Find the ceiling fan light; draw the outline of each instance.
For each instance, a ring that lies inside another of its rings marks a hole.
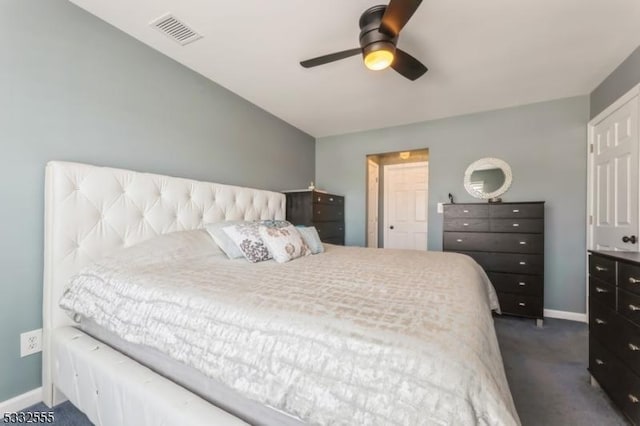
[[[389,67],[393,63],[394,57],[394,46],[390,43],[374,43],[364,48],[364,62],[366,67],[371,70],[382,70]]]

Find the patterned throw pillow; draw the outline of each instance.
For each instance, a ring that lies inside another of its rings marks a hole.
[[[303,239],[310,249],[312,254],[324,253],[324,247],[320,239],[317,229],[313,226],[303,227],[305,226],[300,226],[296,228],[300,233]]]
[[[244,255],[242,251],[237,247],[235,243],[223,230],[223,228],[238,224],[249,223],[251,222],[239,220],[232,221],[225,221],[206,224],[205,227],[207,231],[218,246],[230,259],[242,258]]]
[[[288,226],[278,227],[269,227],[262,224],[259,228],[259,234],[273,257],[278,263],[284,263],[299,257],[311,255],[311,251],[296,228],[289,224]]]
[[[223,230],[235,244],[237,248],[241,251],[244,257],[249,261],[254,263],[271,259],[272,258],[267,247],[264,243],[260,236],[259,231],[260,222],[247,222],[226,227]]]

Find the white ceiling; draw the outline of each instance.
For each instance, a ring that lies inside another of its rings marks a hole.
[[[358,56],[312,69],[302,69],[298,61],[336,51],[358,47],[358,18],[366,8],[383,2],[374,0],[244,0],[240,1],[200,0],[70,0],[91,13],[284,120],[316,137],[391,126],[589,93],[640,44],[640,0],[425,0],[401,34],[398,46],[429,66],[429,72],[413,83],[391,70],[375,72],[367,70]],[[183,47],[150,27],[148,23],[169,11],[203,35],[202,39]]]

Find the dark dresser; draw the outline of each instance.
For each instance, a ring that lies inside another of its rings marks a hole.
[[[623,252],[589,251],[589,371],[595,380],[633,424],[640,424],[640,252]]]
[[[344,245],[345,237],[344,210],[344,196],[309,190],[307,191],[286,192],[286,217],[288,221],[295,225],[315,226],[322,241],[333,244]]]
[[[517,203],[486,203],[444,204],[443,250],[467,254],[476,260],[486,271],[497,292],[502,312],[507,314],[533,318],[537,319],[538,326],[542,326],[544,302],[544,202],[522,202]]]

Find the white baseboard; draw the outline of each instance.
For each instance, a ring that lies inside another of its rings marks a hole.
[[[4,415],[4,413],[18,412],[19,411],[38,403],[42,401],[42,387],[39,387],[23,394],[2,402],[0,402],[0,415]]]
[[[588,322],[587,313],[579,313],[564,311],[554,310],[548,309],[544,309],[544,317],[552,318],[561,319],[580,322],[586,323]]]

